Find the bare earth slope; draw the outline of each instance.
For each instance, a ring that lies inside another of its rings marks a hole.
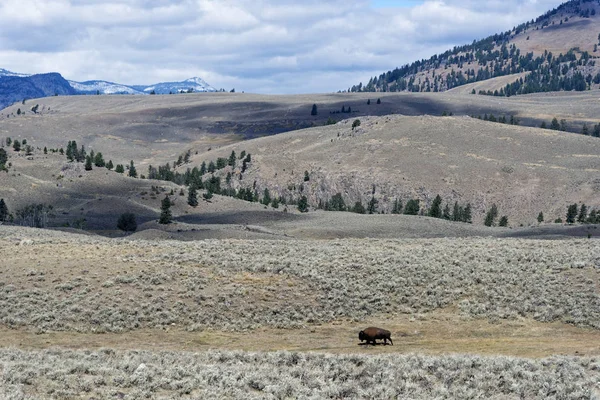
[[[360,128],[352,129],[350,119],[333,126],[288,133],[222,148],[207,154],[198,154],[198,159],[228,155],[234,148],[238,153],[242,148],[253,155],[252,168],[235,184],[250,185],[255,182],[259,192],[265,187],[288,198],[306,194],[313,205],[326,200],[339,191],[350,206],[358,199],[367,205],[375,185],[375,196],[379,201],[379,210],[390,212],[395,199],[419,198],[428,207],[437,193],[452,205],[455,201],[472,203],[477,218],[495,202],[503,214],[509,215],[512,220],[533,223],[540,210],[553,219],[563,215],[566,205],[579,201],[598,208],[600,160],[600,139],[546,130],[511,126],[481,121],[467,117],[390,117],[363,118]],[[305,182],[304,171],[308,171],[310,180]]]

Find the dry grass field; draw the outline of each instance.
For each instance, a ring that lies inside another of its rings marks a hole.
[[[87,228],[97,230],[114,230],[117,217],[122,212],[133,211],[143,224],[157,218],[160,198],[150,193],[152,185],[179,192],[179,187],[169,183],[126,178],[102,169],[84,171],[82,164],[73,165],[57,154],[42,154],[42,147],[64,147],[68,140],[74,139],[117,163],[127,164],[134,159],[139,174],[146,174],[148,165],[172,164],[184,151],[192,151],[191,162],[178,168],[180,172],[221,156],[227,157],[232,150],[251,152],[254,157],[250,169],[238,180],[240,165],[234,172],[233,187],[254,187],[261,193],[266,186],[274,193],[297,199],[303,189],[313,205],[341,191],[350,207],[357,200],[368,203],[374,184],[380,211],[390,212],[394,199],[419,198],[426,208],[438,193],[451,205],[456,201],[473,204],[475,224],[481,224],[483,215],[493,202],[498,204],[501,215],[508,215],[511,227],[532,225],[541,210],[549,222],[564,215],[567,205],[578,201],[597,208],[600,140],[568,133],[490,123],[462,116],[444,118],[427,116],[362,116],[366,114],[441,114],[443,109],[462,114],[494,113],[550,121],[554,116],[597,124],[597,92],[566,93],[497,98],[450,93],[398,94],[381,94],[382,104],[366,106],[367,93],[343,95],[264,96],[240,94],[161,96],[87,96],[39,99],[43,104],[41,115],[27,115],[0,119],[0,136],[24,139],[37,148],[31,158],[9,151],[10,173],[0,175],[0,195],[13,211],[42,198],[57,210],[54,226],[86,218]],[[219,198],[194,210],[185,204],[185,197],[174,196],[178,199],[174,212],[180,222],[202,224],[209,220],[245,221],[236,210],[251,214],[262,210],[260,206]],[[342,104],[352,104],[363,124],[357,130],[352,129],[353,116],[332,126],[322,125]],[[306,125],[313,128],[240,142],[241,138],[265,135]],[[309,115],[311,102],[319,103],[320,113],[315,119]],[[311,182],[303,182],[304,171],[310,172]],[[282,113],[292,122],[284,128]],[[16,105],[2,111],[14,114]],[[244,133],[252,126],[253,133]]]
[[[68,228],[46,230],[0,225],[0,399],[269,398],[598,398],[600,343],[600,253],[596,226],[533,225],[539,210],[550,220],[563,215],[567,204],[579,201],[598,208],[600,140],[580,135],[484,122],[461,115],[491,113],[549,121],[553,116],[597,124],[597,92],[498,98],[460,94],[381,94],[382,105],[366,107],[367,94],[345,95],[267,96],[235,94],[128,97],[94,96],[39,99],[41,114],[15,117],[17,105],[1,111],[0,138],[26,139],[37,148],[64,147],[72,139],[120,164],[134,160],[140,174],[191,149],[191,161],[179,170],[244,150],[253,154],[249,170],[232,182],[290,196],[294,184],[313,200],[340,191],[350,200],[370,198],[374,183],[382,211],[396,198],[420,198],[427,206],[438,192],[447,201],[472,202],[475,212],[473,225],[416,216],[374,215],[317,211],[301,214],[293,206],[273,208],[217,195],[190,208],[174,183],[129,178],[98,168],[88,171],[56,154],[43,154],[38,148],[30,158],[10,151],[11,169],[0,174],[0,194],[11,210],[40,200],[54,206],[53,226],[85,219],[89,232]],[[394,346],[360,346],[356,333],[368,325],[391,329]],[[509,218],[511,228],[488,228],[481,225],[481,215],[494,201]],[[163,227],[156,222],[161,199],[173,189],[175,223]],[[117,215],[130,210],[138,216],[139,230],[128,237],[115,231]],[[332,127],[323,124],[343,104],[357,111]],[[311,103],[318,103],[319,115],[311,120]],[[440,115],[446,109],[457,116],[441,118],[421,114]],[[352,130],[353,119],[360,118],[361,126]]]
[[[0,354],[0,397],[9,399],[108,398],[326,398],[479,398],[594,398],[598,390],[600,346],[600,248],[596,240],[562,240],[552,241],[488,238],[285,240],[209,240],[186,242],[170,240],[114,239],[65,232],[3,226],[0,230],[0,334],[3,339]],[[370,325],[390,328],[395,346],[360,346],[356,332]]]

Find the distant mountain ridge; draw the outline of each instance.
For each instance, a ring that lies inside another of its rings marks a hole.
[[[500,96],[508,96],[531,93],[557,91],[581,91],[600,88],[600,64],[596,61],[600,56],[600,2],[596,0],[570,0],[534,20],[528,21],[512,29],[463,46],[456,46],[451,50],[395,69],[374,77],[365,86],[361,83],[347,90],[353,92],[441,92],[465,85],[501,77],[508,77],[497,81],[502,83],[486,90],[472,89],[472,93]]]
[[[80,82],[64,79],[60,73],[48,73],[31,75],[13,72],[0,68],[0,109],[16,102],[32,98],[60,95],[119,94],[134,94],[138,95],[201,92],[216,92],[217,90],[199,77],[194,77],[178,82],[162,82],[149,85],[127,85],[100,80]]]

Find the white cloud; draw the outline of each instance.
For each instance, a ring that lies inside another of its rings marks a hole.
[[[410,8],[390,8],[374,9],[368,0],[307,0],[303,1],[279,0],[33,0],[25,5],[21,1],[3,0],[0,5],[0,68],[29,73],[55,71],[70,79],[80,80],[101,79],[130,84],[144,84],[200,76],[216,87],[267,93],[324,92],[342,89],[399,66],[510,28],[561,4],[556,0],[428,0]]]

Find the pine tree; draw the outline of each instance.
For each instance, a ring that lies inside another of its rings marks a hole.
[[[130,177],[137,178],[137,172],[135,167],[134,164],[133,160],[131,160],[130,163],[128,176]]]
[[[271,198],[268,188],[265,188],[263,193],[263,197],[261,203],[267,206],[270,204],[272,199]]]
[[[233,168],[235,168],[235,166],[237,158],[235,151],[232,151],[228,160],[228,165],[232,167]]]
[[[407,203],[404,209],[404,214],[407,215],[418,215],[420,210],[420,204],[419,206],[420,200],[418,199],[412,199],[407,202]]]
[[[450,207],[448,203],[447,203],[444,208],[442,216],[444,218],[442,219],[451,220],[452,217],[450,211]]]
[[[379,200],[375,199],[374,194],[368,204],[368,213],[370,214],[374,214],[376,211],[378,201]]]
[[[501,227],[507,227],[508,225],[508,217],[506,216],[502,216],[500,219],[499,224],[497,224]]]
[[[366,212],[366,210],[361,201],[357,201],[353,207],[352,210],[352,212],[360,214],[365,214]]]
[[[171,207],[171,201],[168,195],[166,195],[164,199],[161,202],[161,213],[159,219],[159,223],[162,224],[168,224],[172,222],[172,213],[170,209]]]
[[[13,147],[14,151],[19,152],[21,149],[21,145],[20,141],[15,139],[13,142]]]
[[[91,157],[89,154],[87,157],[86,155],[85,170],[88,171],[92,170],[92,162]]]
[[[0,199],[0,222],[4,222],[7,221],[9,214],[8,208],[4,200],[5,199]]]
[[[497,205],[493,204],[491,209],[487,213],[485,218],[484,225],[489,227],[493,226],[496,218],[497,218],[498,212]]]
[[[567,211],[566,218],[566,222],[570,224],[573,224],[578,214],[578,207],[576,203],[575,204],[569,205]]]
[[[315,104],[314,103],[312,107],[311,114],[312,116],[316,116],[318,114],[317,105]]]
[[[540,212],[537,218],[538,223],[542,223],[544,221],[544,217],[543,212]]]
[[[108,160],[110,161],[106,164],[106,168],[109,170],[112,170],[114,166],[112,162],[112,160]]]
[[[105,166],[105,162],[103,158],[103,156],[101,152],[99,152],[95,155],[94,160],[94,165],[97,167],[103,167]]]
[[[125,170],[123,165],[121,164],[117,164],[115,168],[115,172],[120,173],[124,173],[124,169]]]
[[[4,148],[0,148],[0,170],[4,170],[6,168],[6,164],[8,159],[8,157],[7,153]]]
[[[580,208],[579,214],[577,220],[580,223],[585,223],[585,222],[587,218],[587,206],[584,204],[582,204]]]
[[[297,207],[300,212],[304,213],[308,212],[308,200],[306,196],[302,196],[298,202],[298,203]]]
[[[397,198],[396,199],[392,210],[392,214],[400,214],[402,213],[403,205],[401,200]]]
[[[442,211],[441,207],[442,199],[440,195],[438,194],[434,200],[431,207],[428,212],[428,216],[435,218],[441,218],[442,216]]]
[[[189,187],[188,193],[188,197],[187,201],[190,206],[195,207],[198,205],[197,192],[197,190],[195,186],[193,185]]]
[[[467,223],[471,224],[472,222],[472,215],[471,206],[469,202],[464,209],[464,210],[461,221]]]
[[[550,129],[555,130],[560,130],[560,125],[558,120],[555,116],[551,122]]]
[[[47,154],[48,151],[46,145],[43,150],[44,154]]]

